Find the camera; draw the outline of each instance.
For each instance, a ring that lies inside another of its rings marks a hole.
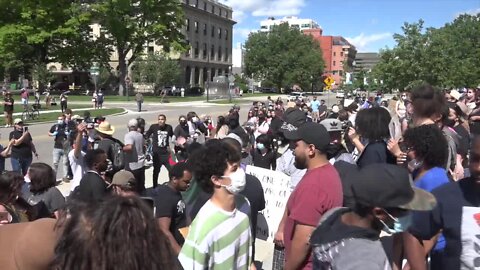
[[[351,127],[353,127],[352,123],[348,120],[344,120],[343,122],[342,120],[342,130],[346,130],[350,128]]]

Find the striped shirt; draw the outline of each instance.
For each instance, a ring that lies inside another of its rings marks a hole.
[[[192,223],[186,240],[179,255],[179,260],[184,269],[194,270],[197,269],[232,269],[245,270],[249,269],[251,252],[251,233],[249,217],[245,212],[246,208],[250,209],[248,200],[241,195],[236,195],[236,208],[232,212],[228,212],[215,205],[209,199],[201,209]]]

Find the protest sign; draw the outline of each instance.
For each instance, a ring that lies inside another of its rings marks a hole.
[[[291,192],[290,185],[290,177],[283,173],[253,166],[246,166],[246,173],[257,177],[260,181],[264,191],[265,201],[265,209],[259,213],[257,223],[257,233],[256,237],[263,240],[273,241],[274,235],[282,218],[286,204]]]

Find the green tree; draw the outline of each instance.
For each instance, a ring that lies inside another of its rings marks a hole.
[[[55,78],[55,74],[54,76],[47,68],[46,65],[40,64],[35,64],[32,70],[32,78],[34,82],[38,82],[38,89],[42,92],[44,91],[45,87],[49,82]]]
[[[113,48],[118,58],[119,64],[119,73],[118,75],[120,83],[119,94],[123,96],[125,87],[125,80],[127,73],[127,59],[129,64],[135,62],[144,52],[146,43],[152,42],[165,48],[172,48],[180,51],[184,49],[185,45],[183,41],[184,37],[181,32],[181,28],[184,24],[184,18],[180,1],[172,0],[99,0],[93,2],[90,7],[94,21],[101,25],[102,36],[107,45]]]
[[[302,34],[298,29],[291,28],[286,24],[281,24],[273,28],[271,32],[267,33],[260,32],[251,34],[245,44],[245,69],[247,76],[274,84],[278,89],[295,84],[301,85],[303,89],[310,89],[312,84],[319,85],[324,66],[324,62],[321,50],[319,44],[310,36]]]
[[[134,65],[133,74],[133,80],[137,82],[144,83],[153,84],[154,88],[155,94],[157,94],[166,86],[171,86],[177,84],[179,81],[181,73],[181,69],[178,61],[170,59],[164,54],[147,54],[147,56],[143,58],[138,58]]]

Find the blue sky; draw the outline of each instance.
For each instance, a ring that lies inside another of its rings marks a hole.
[[[392,37],[393,33],[401,33],[401,27],[404,22],[415,22],[422,18],[425,22],[425,26],[438,28],[449,22],[453,21],[455,17],[462,13],[480,13],[480,0],[347,0],[339,1],[307,0],[219,0],[232,7],[234,11],[233,15],[237,23],[234,27],[234,47],[244,42],[250,32],[258,30],[260,26],[260,21],[272,16],[279,18],[286,16],[296,16],[300,18],[312,18],[322,27],[324,35],[338,35],[349,39],[357,48],[361,52],[371,52],[376,51],[387,46],[391,48],[395,45]]]

